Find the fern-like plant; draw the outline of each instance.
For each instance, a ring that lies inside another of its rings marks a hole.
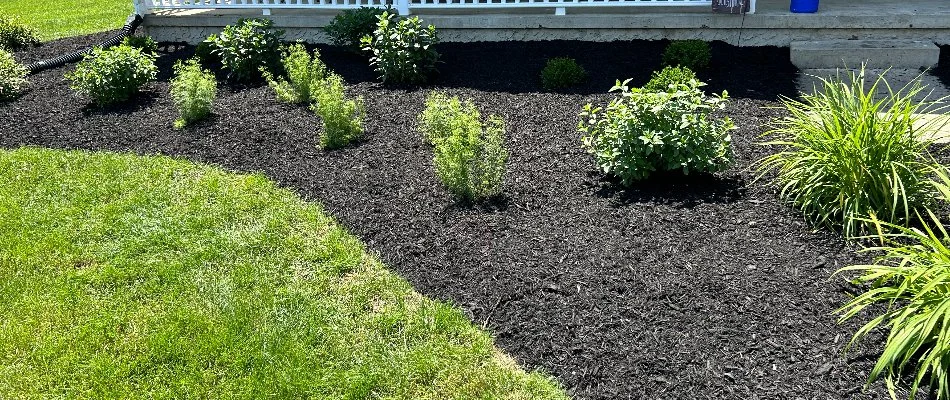
[[[322,82],[316,98],[316,103],[310,107],[321,119],[323,127],[323,133],[320,138],[320,146],[325,149],[333,149],[343,147],[362,136],[364,131],[363,122],[365,115],[365,110],[363,99],[350,100],[346,98],[342,79],[338,74],[330,73]]]
[[[174,67],[175,75],[170,84],[170,94],[179,110],[180,118],[175,121],[175,128],[180,129],[186,125],[206,117],[211,113],[212,104],[217,93],[217,83],[212,72],[202,69],[197,59],[191,59],[184,63],[179,61]]]
[[[319,51],[315,50],[311,55],[302,44],[295,44],[283,50],[282,62],[287,77],[276,77],[266,69],[262,68],[261,71],[269,86],[274,90],[279,101],[291,103],[306,103],[315,99],[319,88],[326,73],[326,67],[320,58]]]

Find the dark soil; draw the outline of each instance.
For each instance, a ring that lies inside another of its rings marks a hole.
[[[354,146],[329,153],[315,148],[320,120],[305,108],[278,104],[267,87],[221,90],[214,118],[183,130],[170,129],[176,116],[167,92],[171,63],[192,53],[189,46],[165,46],[161,58],[162,80],[151,84],[134,102],[102,111],[71,93],[62,75],[73,66],[32,75],[32,89],[15,102],[0,105],[0,147],[12,148],[25,145],[172,155],[240,171],[259,171],[310,200],[319,201],[386,263],[427,296],[455,303],[496,337],[498,345],[528,368],[552,373],[577,399],[667,398],[754,399],[879,399],[888,397],[880,382],[865,393],[863,384],[882,346],[880,334],[843,356],[841,350],[864,319],[839,326],[832,312],[849,298],[842,278],[829,278],[838,267],[865,260],[833,233],[814,232],[795,211],[778,201],[775,189],[753,179],[750,163],[770,150],[756,145],[768,122],[783,112],[773,108],[779,95],[794,95],[794,71],[785,48],[738,48],[716,42],[712,67],[700,75],[714,91],[728,90],[734,98],[726,112],[739,127],[733,134],[738,165],[716,176],[662,176],[626,189],[603,177],[581,146],[576,127],[578,110],[587,102],[607,102],[607,91],[619,77],[640,86],[659,65],[663,41],[610,43],[561,42],[442,44],[442,73],[431,86],[414,91],[381,87],[361,57],[323,48],[324,60],[351,84],[351,94],[364,96],[368,110],[367,139]],[[432,172],[431,153],[414,126],[427,92],[435,87],[471,99],[486,113],[498,113],[507,121],[511,159],[503,198],[474,207],[455,203]],[[538,73],[548,57],[572,56],[588,69],[590,81],[568,93],[545,93],[539,90]],[[102,40],[102,35],[57,41],[16,55],[27,62]]]

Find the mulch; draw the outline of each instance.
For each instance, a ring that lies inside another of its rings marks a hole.
[[[714,65],[700,76],[712,91],[728,90],[732,100],[724,113],[734,120],[735,167],[721,174],[683,177],[669,174],[626,188],[603,176],[581,147],[576,127],[578,110],[587,102],[605,103],[614,80],[629,78],[640,86],[659,65],[664,42],[553,42],[441,44],[441,74],[427,87],[411,90],[381,86],[361,57],[321,46],[325,62],[348,81],[351,94],[364,96],[368,112],[366,139],[339,151],[318,150],[319,120],[307,108],[280,104],[266,87],[222,87],[213,118],[184,130],[172,130],[175,112],[167,91],[172,62],[192,55],[191,46],[165,44],[159,61],[162,76],[131,103],[97,110],[70,92],[63,75],[71,66],[31,75],[32,88],[18,100],[0,106],[0,147],[13,148],[24,145],[171,155],[244,172],[260,172],[309,200],[317,201],[422,294],[455,304],[495,336],[497,345],[529,369],[539,369],[556,377],[576,399],[702,398],[717,399],[878,399],[888,397],[881,382],[862,389],[883,344],[880,333],[843,355],[842,350],[863,319],[839,325],[833,311],[848,299],[848,286],[832,272],[843,266],[868,260],[835,234],[812,229],[797,212],[778,200],[775,188],[755,179],[752,162],[771,150],[757,144],[769,121],[781,115],[779,96],[795,96],[794,70],[785,48],[738,48],[719,42],[713,44]],[[427,92],[438,88],[474,101],[485,114],[499,114],[507,121],[510,160],[503,198],[476,205],[459,204],[442,188],[432,169],[431,152],[414,126]],[[574,56],[591,74],[587,83],[564,93],[545,93],[537,76],[547,57]],[[100,41],[106,34],[60,40],[16,55],[30,62]]]

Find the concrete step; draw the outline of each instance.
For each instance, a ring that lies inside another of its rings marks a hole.
[[[851,68],[858,68],[863,63],[867,63],[867,68],[905,68],[914,69],[935,67],[939,59],[940,48],[930,41],[907,40],[822,40],[818,41],[795,41],[790,44],[790,50],[791,62],[800,69],[829,69],[846,67]]]

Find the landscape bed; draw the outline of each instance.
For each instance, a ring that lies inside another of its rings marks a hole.
[[[773,150],[759,145],[771,119],[784,115],[777,98],[795,95],[795,69],[789,64],[787,48],[740,48],[714,42],[712,67],[700,76],[709,92],[728,90],[732,99],[723,113],[733,118],[736,165],[722,174],[659,177],[626,188],[603,176],[580,144],[577,115],[584,103],[607,103],[614,80],[629,78],[641,86],[659,66],[664,42],[553,42],[441,44],[441,74],[429,85],[410,90],[382,86],[362,57],[321,46],[323,61],[347,81],[350,94],[365,97],[367,135],[353,146],[326,152],[315,146],[321,125],[306,107],[278,104],[267,86],[224,87],[210,119],[178,131],[171,128],[176,116],[167,88],[173,62],[193,55],[194,47],[165,43],[158,61],[160,78],[129,103],[105,109],[92,108],[70,91],[63,75],[71,66],[31,75],[31,89],[15,102],[0,104],[0,146],[7,148],[30,146],[172,155],[237,171],[260,172],[309,200],[317,201],[384,262],[425,296],[454,303],[495,336],[497,345],[529,370],[538,368],[556,377],[576,399],[659,398],[771,398],[876,399],[888,396],[882,382],[862,390],[883,340],[878,334],[843,356],[841,350],[864,319],[839,325],[833,312],[848,299],[846,281],[829,276],[840,267],[867,260],[837,235],[813,230],[797,211],[780,202],[775,188],[754,180],[751,163]],[[508,124],[509,170],[501,197],[472,206],[455,202],[433,174],[431,150],[414,126],[431,88],[472,99],[483,113],[502,115]],[[561,56],[576,58],[590,73],[587,83],[561,94],[541,91],[538,73],[548,58]],[[16,55],[24,64],[98,42],[110,33],[54,41]]]

